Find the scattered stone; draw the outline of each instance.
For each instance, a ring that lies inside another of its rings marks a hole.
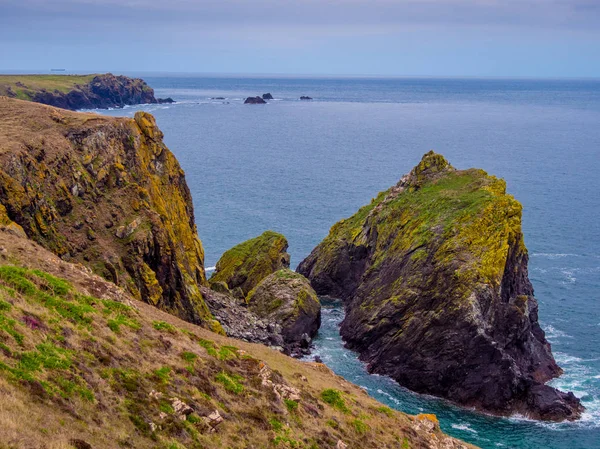
[[[150,398],[154,399],[159,400],[163,397],[163,393],[155,390],[153,388],[149,394]]]
[[[175,398],[171,398],[172,406],[174,410],[175,415],[182,421],[186,420],[187,416],[192,413],[193,413],[193,409],[188,405],[182,401],[178,398],[174,397]]]
[[[343,440],[338,440],[336,445],[336,449],[347,449],[348,447],[349,446],[342,441]]]
[[[117,228],[115,234],[118,238],[123,239],[128,237],[134,233],[141,223],[141,218],[137,217],[139,218],[134,219],[132,222],[125,226],[121,226]]]
[[[211,432],[215,432],[217,427],[224,421],[224,419],[220,414],[218,410],[216,410],[207,416],[203,417],[204,422],[211,427]]]

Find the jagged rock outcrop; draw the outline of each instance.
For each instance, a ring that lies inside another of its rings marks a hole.
[[[272,231],[266,231],[262,235],[239,244],[224,253],[217,263],[215,271],[210,279],[211,286],[223,282],[231,292],[235,294],[239,290],[238,296],[244,297],[267,276],[283,268],[289,268],[290,257],[287,251],[288,243],[284,236]]]
[[[312,338],[316,335],[321,323],[321,307],[319,299],[307,279],[303,276],[288,269],[282,269],[263,279],[258,286],[249,293],[247,299],[249,309],[263,319],[276,323],[281,326],[283,338],[287,347],[294,353],[303,351],[307,353]]]
[[[151,115],[138,111],[134,119],[105,117],[94,114],[73,113],[34,103],[0,97],[0,203],[6,211],[6,218],[20,226],[29,237],[66,260],[81,263],[127,290],[134,296],[191,322],[209,325],[214,324],[198,288],[207,284],[203,264],[204,252],[197,235],[192,202],[183,171],[176,159],[162,141],[163,136]]]
[[[162,99],[155,99],[154,91],[143,79],[118,76],[108,73],[99,75],[31,75],[0,77],[0,92],[4,91],[6,95],[70,110],[99,108],[103,109],[112,108],[120,108],[127,105],[163,103],[173,103],[172,98]],[[7,83],[19,79],[14,85],[7,84],[3,87],[3,78],[7,79]]]
[[[389,375],[403,385],[415,391],[443,397],[458,403],[498,414],[520,413],[542,420],[573,420],[579,417],[583,409],[578,398],[543,384],[561,373],[538,321],[538,307],[527,272],[528,256],[521,229],[521,206],[506,190],[505,182],[477,169],[456,170],[440,155],[430,152],[424,156],[421,162],[395,186],[382,193],[353,216],[334,225],[325,239],[298,267],[298,271],[310,280],[317,293],[343,299],[347,313],[340,332],[350,348],[357,350],[372,372]]]

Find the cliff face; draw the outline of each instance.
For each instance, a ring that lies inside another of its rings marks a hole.
[[[0,97],[0,202],[6,210],[6,217],[20,226],[29,237],[66,260],[80,262],[92,268],[97,273],[128,290],[133,296],[195,323],[211,323],[211,317],[199,290],[199,285],[206,285],[203,262],[203,248],[197,236],[192,203],[184,174],[177,161],[162,141],[162,135],[151,115],[139,111],[134,119],[102,117],[94,114],[73,113],[46,106]]]
[[[176,447],[181,448],[394,448],[465,449],[471,447],[442,433],[434,416],[424,415],[413,417],[390,409],[372,399],[360,388],[336,376],[323,365],[298,361],[263,346],[244,343],[210,332],[129,297],[122,289],[90,273],[84,267],[65,262],[28,239],[0,229],[0,390],[2,394],[0,446],[13,448],[68,447],[91,449],[111,447],[133,447],[141,449]]]
[[[458,403],[499,414],[522,413],[535,418],[551,420],[578,419],[583,408],[573,395],[559,392],[543,383],[561,374],[538,322],[538,308],[527,272],[528,257],[521,229],[521,205],[505,191],[505,182],[476,169],[456,170],[441,156],[431,152],[395,186],[384,192],[353,216],[334,225],[327,237],[297,269],[311,281],[318,294],[343,298],[347,314],[340,331],[350,347],[358,351],[373,372],[390,375],[401,384],[415,391],[443,397]]]
[[[117,76],[109,74],[80,76],[74,75],[42,75],[0,76],[0,95],[23,99],[71,110],[99,108],[103,109],[112,108],[118,108],[128,105],[154,103],[172,100],[163,100],[155,98],[153,89],[146,84],[142,79],[123,76]]]

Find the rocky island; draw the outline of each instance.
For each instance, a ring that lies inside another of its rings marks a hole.
[[[174,103],[172,98],[160,99],[155,98],[153,89],[142,79],[123,76],[117,76],[109,74],[75,75],[0,75],[0,95],[25,100],[32,101],[71,110],[84,109],[94,109],[121,108],[127,105],[164,103]]]
[[[284,236],[272,231],[266,231],[262,235],[239,244],[224,253],[217,263],[215,272],[209,281],[212,289],[218,293],[206,292],[205,295],[209,308],[220,321],[228,335],[248,341],[258,342],[283,348],[286,353],[297,356],[308,354],[311,341],[320,327],[321,309],[319,299],[307,280],[302,276],[289,270],[290,257],[287,251],[288,243]]]
[[[231,270],[232,277],[211,284],[225,293],[210,290],[204,271],[204,254],[196,232],[193,207],[183,171],[162,140],[162,135],[151,115],[139,112],[132,120],[72,112],[0,96],[0,360],[0,388],[3,394],[1,444],[10,447],[69,447],[80,449],[115,447],[157,448],[271,448],[279,447],[344,449],[385,447],[394,448],[466,449],[472,447],[442,433],[434,415],[410,416],[383,406],[356,386],[336,376],[322,364],[300,362],[267,347],[227,337],[210,312],[202,292],[214,292],[237,302],[243,299],[254,313],[279,321],[282,328],[316,314],[315,295],[305,279],[286,268],[285,246],[279,237],[267,234],[266,242],[277,242],[267,268],[245,259]],[[235,298],[227,285],[238,271],[248,274],[238,286],[245,298]]]
[[[536,419],[560,421],[578,419],[584,409],[573,393],[564,393],[544,384],[563,373],[552,356],[550,345],[538,323],[538,307],[527,271],[528,256],[521,228],[521,206],[506,190],[505,182],[478,169],[456,170],[441,155],[429,152],[410,173],[351,217],[335,224],[328,235],[298,267],[298,272],[307,277],[318,294],[341,298],[347,311],[340,332],[350,348],[356,350],[372,372],[387,375],[414,391],[446,398],[458,404],[501,415],[519,413]]]

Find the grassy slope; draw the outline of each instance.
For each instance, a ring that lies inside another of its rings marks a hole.
[[[31,100],[33,94],[44,89],[50,92],[57,90],[63,93],[66,93],[74,89],[76,85],[84,85],[90,82],[96,75],[93,74],[89,75],[0,75],[0,95],[7,95],[8,87],[15,93],[17,98],[25,100]]]
[[[382,406],[357,387],[334,375],[323,365],[296,361],[266,347],[229,339],[175,318],[146,304],[133,301],[119,289],[80,266],[66,263],[29,240],[0,231],[0,423],[0,448],[45,447],[49,449],[70,447],[70,439],[82,439],[94,447],[179,448],[329,448],[342,439],[351,448],[438,448],[444,440],[450,448],[463,446],[440,433],[430,417],[413,418]],[[273,382],[298,388],[300,402],[278,400],[271,386],[262,385],[259,375],[265,364],[273,372],[270,377]],[[201,418],[217,409],[225,421],[213,433]],[[172,398],[178,398],[196,410],[182,421],[175,412]],[[159,426],[154,431],[150,422]]]

